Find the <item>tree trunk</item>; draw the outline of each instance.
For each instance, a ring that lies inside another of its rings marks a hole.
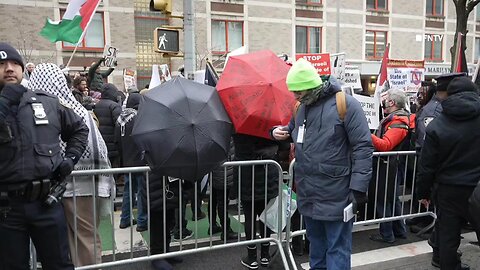
[[[462,48],[461,48],[464,52],[466,49],[466,36],[468,32],[467,28],[467,24],[469,12],[467,10],[466,4],[466,0],[459,0],[457,4],[456,5],[456,13],[457,17],[456,24],[456,30],[454,38],[454,43],[452,47],[450,48],[451,60],[451,70],[455,69],[454,68],[455,56],[457,41],[458,32],[463,34],[462,39]]]

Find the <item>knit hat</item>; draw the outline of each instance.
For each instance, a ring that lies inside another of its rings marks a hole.
[[[21,56],[15,48],[8,44],[3,42],[0,42],[0,60],[10,60],[18,62],[21,66],[22,68],[22,72],[24,69],[24,64]]]
[[[301,58],[295,62],[290,69],[287,75],[286,81],[289,91],[302,91],[314,89],[322,85],[322,80],[318,74],[317,70],[313,66],[310,62],[302,58]]]
[[[455,78],[460,77],[467,76],[467,74],[462,72],[458,73],[448,73],[440,75],[439,76],[435,78],[436,84],[436,91],[447,91],[447,88],[450,82]]]
[[[464,92],[478,92],[478,89],[474,83],[468,77],[464,76],[462,77],[457,77],[452,80],[449,84],[446,91],[448,95],[453,95],[457,93]]]

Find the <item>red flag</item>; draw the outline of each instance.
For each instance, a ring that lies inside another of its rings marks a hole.
[[[455,52],[455,56],[453,68],[452,72],[466,72],[468,75],[468,70],[466,58],[465,53],[465,44],[463,44],[463,34],[458,32],[457,37],[457,43]]]
[[[380,70],[379,76],[377,80],[377,87],[379,86],[383,86],[385,82],[387,79],[387,65],[389,58],[389,49],[390,45],[389,42],[386,46],[382,60]]]

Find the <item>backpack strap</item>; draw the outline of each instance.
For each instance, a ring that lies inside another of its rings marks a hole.
[[[399,128],[404,129],[408,131],[410,130],[410,127],[406,124],[393,124],[389,126],[388,129],[395,128]]]
[[[298,110],[301,104],[299,101],[297,101],[294,106],[293,115],[294,119],[296,117]]]
[[[346,113],[347,113],[346,97],[344,92],[342,91],[340,91],[336,93],[336,102],[338,114],[341,121],[344,121]]]

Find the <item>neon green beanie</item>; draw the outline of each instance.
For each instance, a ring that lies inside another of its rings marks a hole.
[[[322,85],[322,80],[318,74],[317,70],[313,66],[310,62],[302,58],[300,58],[294,63],[287,74],[286,83],[288,87],[289,91],[301,91],[310,90],[318,87]]]

